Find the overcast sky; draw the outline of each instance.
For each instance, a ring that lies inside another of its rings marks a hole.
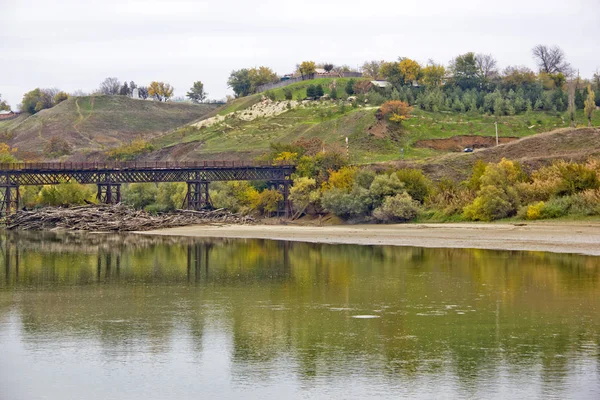
[[[502,68],[508,65],[523,65],[535,68],[530,49],[537,44],[559,45],[566,53],[569,61],[586,78],[600,67],[600,0],[506,0],[497,2],[465,0],[400,1],[396,0],[360,1],[351,0],[255,1],[230,0],[226,1],[34,0],[0,0],[0,93],[13,107],[21,101],[23,93],[37,87],[56,87],[69,92],[79,89],[92,92],[108,75],[145,85],[154,80],[163,80],[175,86],[175,96],[183,96],[195,80],[202,80],[210,98],[220,99],[230,92],[225,81],[232,70],[263,65],[273,68],[279,74],[291,73],[298,62],[305,60],[324,61],[356,67],[366,60],[379,59],[394,60],[401,55],[426,63],[429,58],[446,64],[456,55],[470,51],[494,54]]]

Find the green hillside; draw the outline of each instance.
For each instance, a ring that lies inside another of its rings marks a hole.
[[[203,104],[199,105],[184,103],[164,103],[131,99],[125,96],[88,96],[84,97],[72,97],[56,106],[33,115],[22,115],[15,119],[6,121],[0,121],[0,141],[18,149],[19,159],[34,160],[53,158],[44,153],[44,149],[52,138],[58,137],[65,141],[71,148],[70,154],[62,157],[72,159],[85,159],[86,155],[120,146],[138,138],[149,140],[176,128],[201,118],[215,109],[216,105]]]
[[[350,158],[353,163],[363,163],[404,159],[417,159],[460,151],[465,147],[488,147],[495,144],[495,116],[476,112],[457,113],[448,111],[428,112],[416,109],[411,117],[399,126],[375,119],[378,105],[363,101],[357,106],[340,100],[306,101],[299,105],[296,99],[305,97],[306,87],[310,84],[322,84],[327,95],[334,79],[328,78],[297,83],[287,87],[292,93],[292,102],[284,100],[284,89],[280,88],[265,94],[276,100],[263,100],[265,93],[237,99],[218,111],[219,119],[213,125],[201,127],[187,126],[155,139],[153,143],[159,151],[153,156],[157,159],[231,159],[240,158],[251,159],[267,151],[271,142],[290,143],[298,139],[319,138],[328,146],[345,150],[345,138],[348,137]],[[502,142],[570,126],[567,113],[535,111],[498,118],[498,133]],[[267,115],[245,121],[253,110],[259,113],[278,106],[284,111],[276,115]],[[342,93],[348,79],[336,79],[338,95]],[[585,124],[583,112],[579,111],[577,115],[578,124]],[[595,113],[594,125],[600,124],[600,114]]]

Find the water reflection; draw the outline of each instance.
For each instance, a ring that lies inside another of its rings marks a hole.
[[[599,258],[564,254],[294,243],[262,240],[164,238],[133,235],[17,234],[0,234],[0,351],[9,354],[0,360],[0,371],[14,371],[0,376],[0,385],[13,398],[35,397],[36,387],[20,388],[17,373],[27,371],[28,379],[39,379],[41,389],[51,387],[46,371],[37,371],[31,365],[60,365],[68,374],[72,392],[87,398],[110,398],[114,386],[121,390],[115,398],[171,397],[192,398],[195,389],[208,386],[220,397],[304,397],[355,397],[440,396],[501,398],[511,395],[538,397],[599,396],[600,268]],[[101,384],[93,393],[71,382],[84,371],[94,373]],[[116,381],[107,367],[130,374],[127,382]],[[132,385],[148,389],[128,392]]]

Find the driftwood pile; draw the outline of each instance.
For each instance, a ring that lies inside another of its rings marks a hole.
[[[7,229],[16,230],[50,230],[54,229],[88,231],[141,231],[198,224],[250,224],[256,222],[253,218],[234,214],[222,209],[201,211],[181,210],[171,213],[152,215],[144,211],[137,210],[119,203],[118,205],[93,205],[64,208],[56,208],[50,207],[29,211],[19,211],[7,220]]]

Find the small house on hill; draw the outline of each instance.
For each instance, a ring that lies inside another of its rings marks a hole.
[[[6,119],[10,119],[15,117],[19,114],[9,110],[1,110],[0,113],[0,120]]]
[[[369,82],[374,86],[374,87],[384,89],[390,87],[391,87],[391,83],[387,81],[379,80],[373,80]]]

